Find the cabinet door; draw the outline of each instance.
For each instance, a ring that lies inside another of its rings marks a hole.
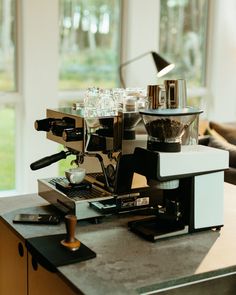
[[[37,263],[32,257],[30,253],[28,253],[28,287],[29,295],[50,295],[54,294],[61,295],[69,295],[82,294],[64,281],[58,274],[50,272]]]
[[[0,295],[27,295],[27,251],[22,240],[1,220],[0,221]]]

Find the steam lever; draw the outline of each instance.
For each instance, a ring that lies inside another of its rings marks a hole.
[[[64,152],[66,151],[61,151],[61,152],[54,154],[50,156],[45,157],[32,163],[30,166],[31,170],[37,170],[48,166],[62,159],[64,159],[69,155],[72,153],[70,151]]]

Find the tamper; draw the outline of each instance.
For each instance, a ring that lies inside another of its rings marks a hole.
[[[65,216],[66,234],[66,238],[63,240],[61,242],[62,245],[71,251],[75,251],[79,249],[81,243],[80,242],[80,241],[75,238],[75,226],[76,228],[77,219],[75,215],[67,215]]]

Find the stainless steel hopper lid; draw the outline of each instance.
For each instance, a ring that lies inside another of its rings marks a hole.
[[[139,112],[141,115],[154,116],[160,117],[161,116],[167,117],[170,116],[180,116],[191,115],[195,115],[199,114],[203,112],[203,110],[197,108],[191,107],[186,107],[184,108],[163,109],[149,109],[143,110]]]

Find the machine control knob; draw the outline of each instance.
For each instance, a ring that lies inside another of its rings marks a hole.
[[[54,119],[50,118],[45,118],[47,119],[36,120],[34,124],[35,129],[38,131],[46,131],[46,132],[50,131],[51,127],[51,125]]]
[[[67,142],[74,141],[82,141],[83,139],[83,128],[73,128],[69,129],[65,129],[62,134],[62,136],[63,140]]]
[[[77,223],[77,219],[75,215],[66,215],[65,218],[66,233],[66,237],[65,239],[61,241],[61,244],[68,249],[72,251],[75,251],[79,249],[81,243],[80,242],[80,241],[75,238],[75,228]]]
[[[52,131],[53,134],[57,136],[62,136],[63,131],[68,128],[75,128],[75,120],[72,118],[68,117],[65,117],[61,118],[49,118],[38,120],[35,121],[34,126],[37,131],[45,131],[47,132]]]

